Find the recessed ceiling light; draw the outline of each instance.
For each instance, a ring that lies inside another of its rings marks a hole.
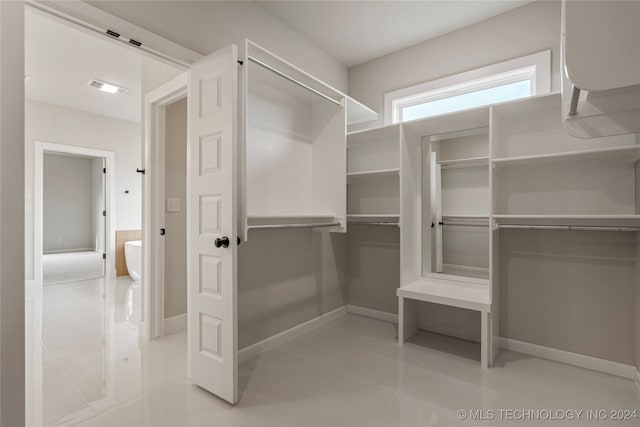
[[[109,83],[104,82],[96,79],[91,79],[87,84],[90,86],[94,87],[103,92],[111,94],[121,94],[128,93],[129,89]]]

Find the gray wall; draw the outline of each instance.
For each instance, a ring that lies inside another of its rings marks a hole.
[[[500,281],[501,285],[500,304],[500,332],[504,337],[634,365],[637,338],[635,329],[636,315],[636,233],[588,231],[577,232],[549,230],[502,230],[500,234]]]
[[[640,233],[636,233],[636,328],[635,332],[636,348],[636,365],[639,371],[640,371]],[[640,373],[638,375],[638,379],[640,382]]]
[[[25,332],[24,217],[24,125],[24,2],[0,2],[0,63],[2,67],[0,74],[0,290],[0,425],[13,426],[25,425]]]
[[[349,70],[349,94],[359,101],[379,112],[383,112],[383,101],[384,93],[485,66],[548,49],[552,49],[552,89],[557,92],[560,88],[559,55],[561,14],[560,1],[537,1],[498,16],[393,53],[354,67]],[[383,122],[382,113],[379,122]]]
[[[321,315],[346,304],[348,283],[347,260],[347,239],[345,234],[316,232],[308,230],[258,230],[249,232],[249,242],[243,242],[238,249],[239,348],[242,348]]]
[[[386,312],[397,313],[397,301],[396,290],[399,285],[400,253],[400,235],[399,228],[390,226],[348,225],[348,262],[350,278],[350,283],[348,289],[348,303],[353,305],[371,308]]]
[[[167,233],[165,240],[165,319],[187,312],[187,269],[186,248],[186,156],[187,144],[187,102],[186,98],[167,107],[165,118],[166,131],[165,138],[165,192],[167,198],[179,198],[181,202],[181,210],[177,212],[165,212],[165,222]]]
[[[44,153],[43,169],[43,249],[44,253],[95,249],[95,241],[92,234],[93,216],[92,205],[93,201],[92,190],[92,159],[88,158],[50,153]]]

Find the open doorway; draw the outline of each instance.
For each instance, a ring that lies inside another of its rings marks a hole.
[[[144,384],[141,359],[145,350],[139,342],[139,326],[142,310],[142,285],[131,271],[141,272],[139,264],[132,270],[124,250],[127,243],[141,240],[143,184],[144,176],[138,170],[143,169],[141,112],[143,93],[165,81],[165,65],[129,47],[80,29],[27,5],[25,16],[25,235],[27,289],[25,310],[27,425],[75,424],[139,394]]]
[[[42,255],[41,262],[43,286],[105,277],[107,258],[107,200],[106,157],[101,157],[47,150],[42,152],[42,170],[37,172],[42,175],[42,180],[37,180],[38,191],[42,196],[38,203],[42,210]]]

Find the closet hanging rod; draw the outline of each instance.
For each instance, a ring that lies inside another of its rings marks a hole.
[[[306,84],[301,82],[281,71],[276,68],[271,66],[252,56],[248,56],[248,59],[268,70],[271,71],[288,80],[329,101],[339,106],[343,105],[341,102],[321,92]]]
[[[465,221],[459,220],[461,221],[441,221],[440,220],[439,225],[444,225],[465,226],[474,226],[487,227],[489,226],[489,222],[488,220],[484,221]]]
[[[503,224],[497,224],[495,229],[526,229],[533,230],[537,229],[556,230],[585,231],[640,231],[640,227],[626,226],[584,226],[562,225],[525,225]]]
[[[258,225],[248,226],[248,230],[257,229],[286,229],[303,228],[307,228],[330,227],[341,226],[341,222],[334,222],[330,223],[317,223],[313,224],[309,223],[305,224],[276,224]]]

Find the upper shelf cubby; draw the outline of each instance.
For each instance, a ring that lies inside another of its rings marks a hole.
[[[562,122],[562,102],[560,94],[550,94],[500,104],[492,107],[493,120],[492,137],[492,159],[496,162],[512,159],[519,162],[525,162],[528,157],[542,161],[546,158],[552,160],[555,155],[566,155],[565,160],[570,160],[568,156],[577,155],[585,159],[598,156],[598,149],[603,154],[608,149],[633,146],[639,143],[637,136],[632,134],[588,139],[580,139],[567,134]],[[583,156],[583,152],[592,152]]]
[[[398,175],[400,164],[400,125],[396,125],[398,124],[369,130],[359,131],[349,133],[347,137],[347,171],[349,177],[382,177],[385,175]]]

